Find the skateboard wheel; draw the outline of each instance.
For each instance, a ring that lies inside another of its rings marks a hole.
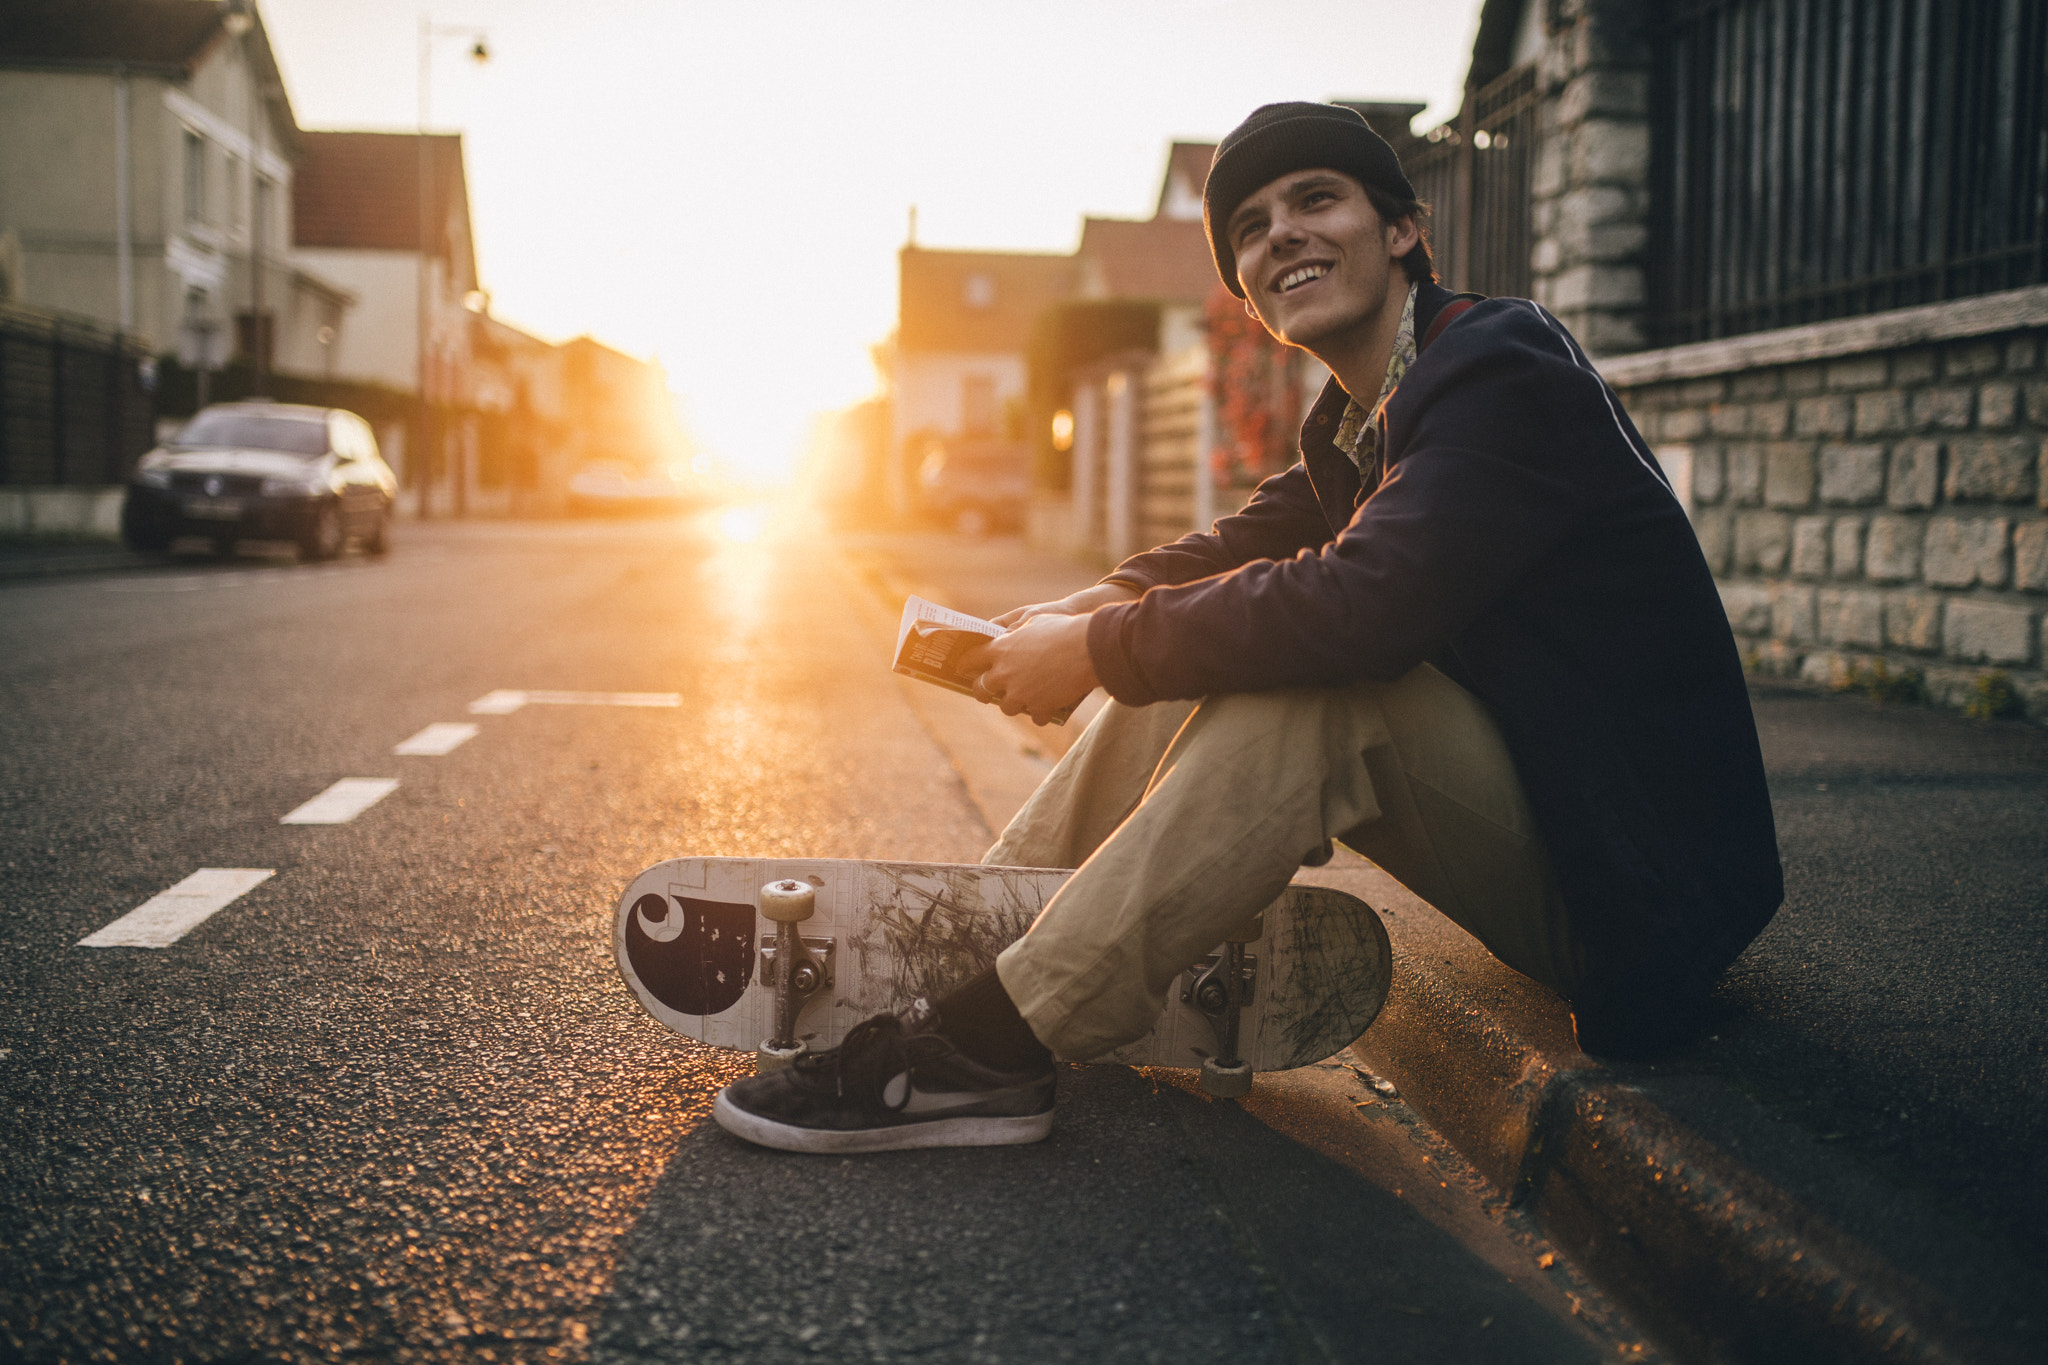
[[[763,1074],[788,1067],[805,1049],[801,1042],[787,1049],[775,1047],[771,1041],[765,1041],[756,1049],[756,1074]]]
[[[810,919],[815,911],[816,889],[808,882],[796,879],[787,879],[768,883],[762,887],[759,899],[760,912],[768,919],[780,923],[795,923]]]
[[[1240,1098],[1252,1089],[1253,1069],[1247,1062],[1233,1066],[1222,1066],[1213,1058],[1205,1059],[1201,1067],[1199,1084],[1204,1091],[1220,1098]]]

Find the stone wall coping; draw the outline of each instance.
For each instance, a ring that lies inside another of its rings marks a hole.
[[[1596,358],[1596,367],[1612,386],[1621,388],[1836,357],[2048,325],[2048,284],[1976,297],[1643,352]]]

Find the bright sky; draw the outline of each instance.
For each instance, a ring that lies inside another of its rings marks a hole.
[[[771,476],[791,468],[811,414],[852,403],[878,387],[867,351],[895,322],[896,256],[914,203],[921,245],[1071,252],[1084,214],[1149,217],[1172,139],[1215,141],[1258,104],[1281,99],[1371,98],[1428,101],[1423,130],[1455,109],[1481,0],[575,0],[260,0],[303,127],[410,130],[417,120],[418,23],[486,29],[490,63],[472,63],[466,33],[434,38],[431,126],[464,132],[480,271],[497,315],[554,341],[584,333],[664,365],[701,446],[736,470]]]

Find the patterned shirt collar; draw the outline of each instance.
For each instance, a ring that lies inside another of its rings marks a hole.
[[[1364,470],[1369,456],[1377,458],[1381,414],[1387,401],[1417,356],[1415,332],[1415,310],[1419,286],[1410,284],[1381,391],[1369,409],[1354,397],[1347,405],[1334,438],[1334,444]]]

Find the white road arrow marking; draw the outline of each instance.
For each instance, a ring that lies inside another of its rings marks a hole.
[[[326,790],[282,817],[280,824],[339,824],[348,822],[401,785],[397,779],[346,778],[338,781]]]
[[[81,941],[79,947],[166,948],[251,889],[274,875],[274,870],[203,868]]]

